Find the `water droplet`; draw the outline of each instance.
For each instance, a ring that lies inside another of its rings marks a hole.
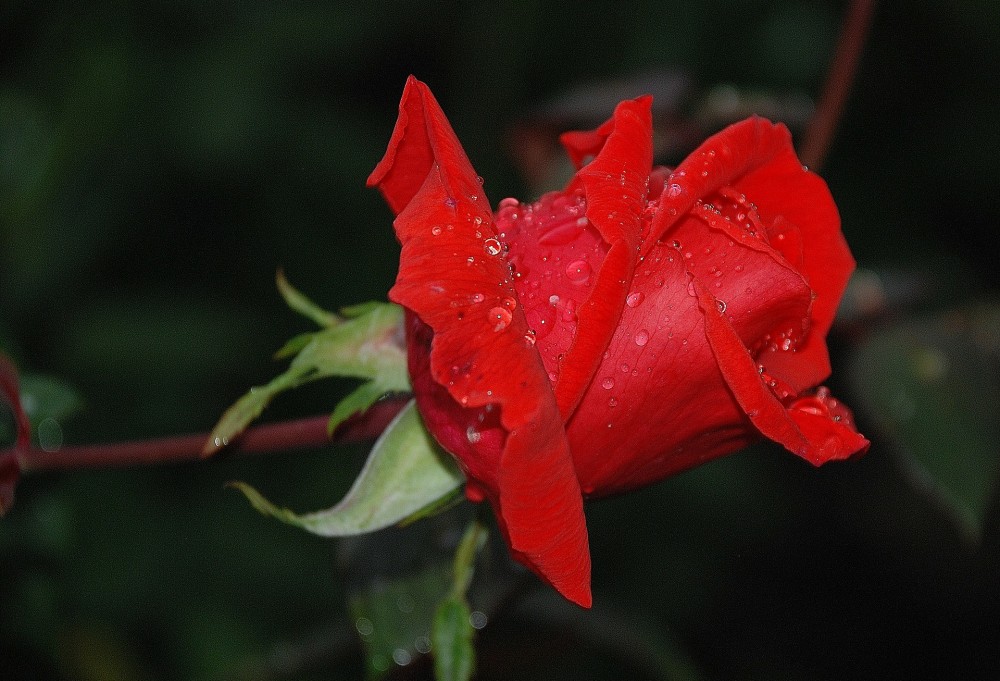
[[[498,256],[502,251],[502,244],[495,238],[490,237],[484,241],[484,249],[487,254],[491,256]]]
[[[503,199],[499,202],[498,207],[500,209],[511,207],[515,207],[519,205],[518,199],[512,197],[508,197]]]
[[[493,326],[494,331],[497,332],[501,331],[507,328],[512,319],[512,313],[503,307],[494,307],[489,310],[488,317],[489,321]]]
[[[467,439],[470,444],[475,444],[480,441],[482,436],[472,425],[467,428],[466,435]]]
[[[506,297],[501,302],[501,306],[505,309],[511,312],[515,310],[517,306],[517,302],[514,298]]]
[[[576,307],[576,303],[571,299],[567,299],[563,308],[562,319],[565,322],[572,322],[576,320],[577,316],[575,311]]]
[[[716,300],[716,305],[720,313],[725,313],[725,312],[727,308],[726,302],[722,300]]]
[[[536,331],[528,329],[530,330],[525,334],[524,339],[526,346],[531,347],[535,345],[536,341]]]
[[[618,401],[615,397],[611,397],[608,402],[609,407],[613,408],[617,406],[618,405]]]
[[[566,269],[566,277],[572,282],[578,284],[584,284],[589,280],[591,272],[591,267],[585,260],[577,260],[570,263]]]
[[[642,301],[644,297],[644,294],[640,292],[634,292],[627,296],[626,302],[629,307],[634,308],[638,306]]]
[[[474,304],[484,302],[485,298],[484,294],[480,293],[475,293],[470,296],[470,302]]]
[[[479,630],[484,628],[488,622],[488,618],[486,614],[477,610],[470,613],[469,621],[473,628]]]
[[[548,300],[550,304],[554,306],[558,304],[561,298],[557,295],[551,295]]]
[[[635,334],[634,340],[637,345],[641,347],[646,345],[649,339],[649,331],[643,329]]]
[[[431,231],[432,235],[437,236],[441,234],[442,230],[441,226],[440,225],[436,225],[432,227]]]
[[[675,197],[679,195],[683,192],[683,188],[680,184],[672,183],[667,186],[665,194],[669,197]]]
[[[620,367],[620,368],[623,373],[627,373],[628,372],[630,367],[627,363],[622,363]]]
[[[478,174],[476,178],[478,184],[481,185],[485,184],[484,183],[484,179],[482,176],[478,176]]]
[[[414,599],[407,594],[402,594],[397,597],[396,604],[399,611],[405,614],[413,612],[415,605]]]
[[[671,242],[671,246],[676,249],[680,249],[682,245],[680,241],[675,239]]]
[[[613,388],[615,384],[614,378],[610,377],[606,377],[601,384],[604,389],[609,390]]]
[[[445,199],[444,203],[447,207],[451,208],[455,208],[457,205],[457,200],[453,198],[449,197],[449,198]]]

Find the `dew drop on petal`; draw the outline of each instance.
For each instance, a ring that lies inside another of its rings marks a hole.
[[[472,425],[467,428],[466,435],[467,439],[470,444],[475,444],[480,441],[482,436]]]
[[[507,328],[512,319],[512,315],[510,311],[502,307],[494,307],[489,310],[488,317],[490,323],[493,327],[494,331],[498,332]]]
[[[609,407],[613,408],[617,406],[618,405],[618,401],[615,397],[611,397],[608,402]]]
[[[484,302],[485,298],[484,294],[480,293],[475,293],[470,296],[470,302],[474,304]]]
[[[643,329],[635,334],[634,340],[637,345],[641,347],[646,345],[649,339],[649,331]]]
[[[601,384],[604,389],[609,390],[613,388],[615,384],[614,378],[610,377],[606,377]]]
[[[441,226],[439,225],[434,225],[431,230],[431,232],[433,236],[437,236],[441,234],[442,230]]]
[[[585,260],[577,260],[570,263],[566,269],[566,277],[572,282],[578,284],[584,284],[589,280],[591,272],[591,267]]]
[[[683,192],[683,188],[680,184],[672,183],[667,186],[665,194],[669,197],[675,197],[679,195]]]
[[[629,307],[634,308],[638,306],[642,302],[644,295],[640,292],[631,293],[627,298],[626,302]]]
[[[496,238],[490,238],[484,240],[484,249],[487,254],[491,256],[497,256],[503,251],[502,246]]]
[[[576,310],[576,305],[575,301],[571,299],[567,299],[564,303],[561,318],[565,322],[571,322],[576,321],[577,317]]]
[[[727,308],[726,302],[722,300],[716,300],[716,304],[718,309],[720,313],[725,313],[725,312]]]

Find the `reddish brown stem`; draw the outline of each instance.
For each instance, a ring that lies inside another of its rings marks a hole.
[[[868,34],[876,0],[852,0],[844,22],[831,66],[816,108],[805,135],[799,154],[800,158],[804,164],[814,170],[819,170],[824,161],[832,141],[854,79],[862,50]]]
[[[258,426],[248,429],[220,454],[258,454],[320,446],[331,443],[352,443],[373,440],[380,434],[405,404],[406,400],[393,398],[377,403],[367,411],[348,420],[329,438],[326,430],[329,419],[327,415]],[[64,447],[53,453],[34,448],[17,451],[17,456],[22,472],[35,471],[134,466],[199,460],[209,434],[196,434],[153,440],[94,445]]]

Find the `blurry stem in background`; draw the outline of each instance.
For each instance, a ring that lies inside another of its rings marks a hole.
[[[406,403],[405,399],[392,398],[378,402],[366,411],[348,420],[330,437],[327,433],[328,415],[264,425],[249,428],[224,450],[231,454],[256,454],[375,440]],[[132,466],[202,460],[202,449],[209,434],[205,433],[153,440],[81,446],[68,446],[52,452],[36,448],[18,450],[17,456],[22,472]]]
[[[822,166],[832,141],[855,76],[861,52],[868,34],[876,0],[852,0],[842,27],[835,53],[815,111],[807,129],[799,154],[803,164],[816,172]]]

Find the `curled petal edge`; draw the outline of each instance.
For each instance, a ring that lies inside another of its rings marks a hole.
[[[708,289],[697,280],[692,280],[699,306],[703,314],[707,339],[726,383],[753,425],[765,436],[783,445],[791,452],[817,466],[832,460],[845,459],[863,453],[869,446],[868,440],[845,424],[803,410],[786,408],[764,383],[753,360]]]

